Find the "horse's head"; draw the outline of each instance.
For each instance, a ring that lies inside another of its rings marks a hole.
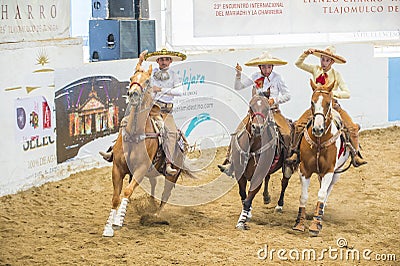
[[[325,85],[316,84],[313,80],[310,80],[311,85],[313,92],[311,99],[311,109],[313,117],[312,128],[312,132],[315,137],[321,137],[326,132],[327,126],[329,126],[331,122],[332,117],[331,116],[332,103],[333,95],[332,90],[334,86],[334,82],[329,84]]]
[[[152,66],[150,65],[148,70],[146,72],[145,70],[141,68],[141,64],[138,63],[136,67],[135,72],[131,78],[130,79],[130,85],[128,91],[129,100],[134,103],[138,102],[139,99],[147,89],[150,83],[150,79],[152,72]]]
[[[249,105],[250,123],[250,128],[248,128],[248,132],[249,131],[251,135],[261,135],[267,125],[268,119],[269,121],[270,112],[270,108],[267,97],[256,95],[251,98]]]

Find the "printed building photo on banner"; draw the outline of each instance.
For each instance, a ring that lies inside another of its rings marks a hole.
[[[61,163],[76,156],[82,146],[100,137],[103,137],[118,132],[120,122],[125,114],[125,110],[127,105],[125,96],[129,82],[121,82],[111,76],[91,76],[73,82],[57,91],[55,95],[57,139],[57,162]]]

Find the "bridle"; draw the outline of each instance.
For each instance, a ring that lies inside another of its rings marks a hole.
[[[315,118],[318,116],[322,116],[324,123],[323,128],[324,126],[324,131],[322,135],[323,135],[328,131],[331,126],[331,123],[328,124],[328,127],[326,127],[326,121],[328,121],[328,119],[331,119],[332,101],[329,104],[329,106],[325,114],[323,112],[319,112],[311,111],[313,112],[313,116],[312,125],[314,125]],[[317,93],[330,94],[330,92],[323,90],[315,90],[313,93],[313,94]]]
[[[316,138],[315,142],[310,136],[306,127],[305,129],[304,127],[304,137],[307,142],[310,146],[311,149],[315,147],[317,151],[316,156],[316,163],[317,173],[320,174],[319,159],[321,151],[322,150],[326,148],[332,144],[336,142],[336,141],[340,136],[342,132],[341,128],[331,137],[327,140],[321,143],[321,137],[317,137],[315,136],[313,130],[312,133]],[[329,107],[325,114],[321,112],[316,112],[316,114],[313,110],[313,116],[312,127],[314,124],[314,120],[317,115],[321,115],[324,119],[324,131],[322,135],[322,136],[325,135],[329,128],[331,127],[332,123],[329,123],[328,127],[325,127],[327,119],[331,119],[332,100],[329,106]],[[316,90],[312,93],[322,93],[329,94],[330,92],[323,90]]]
[[[130,82],[130,84],[129,88],[130,88],[134,85],[136,85],[140,88],[141,92],[141,93],[134,92],[130,93],[128,92],[129,97],[129,101],[128,105],[127,110],[131,110],[132,106],[133,107],[135,108],[135,112],[133,120],[133,128],[132,134],[137,134],[137,122],[139,113],[149,110],[149,108],[144,108],[139,110],[142,104],[145,93],[146,93],[150,86],[149,78],[144,82],[145,86],[135,81]],[[136,70],[135,74],[138,72]]]
[[[251,117],[253,119],[255,118],[253,117],[260,116],[263,118],[264,121],[266,118],[266,116],[261,112],[254,112]]]

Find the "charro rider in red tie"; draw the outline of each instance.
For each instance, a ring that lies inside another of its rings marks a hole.
[[[323,50],[313,49],[309,49],[303,52],[295,63],[296,66],[312,74],[315,81],[322,85],[333,82],[335,82],[333,90],[334,102],[333,107],[340,115],[345,128],[350,132],[350,142],[354,149],[351,154],[353,159],[353,165],[356,167],[367,163],[361,156],[359,150],[359,143],[358,136],[359,126],[353,122],[351,118],[345,110],[343,110],[337,101],[337,99],[346,99],[350,98],[350,92],[342,78],[339,72],[332,68],[333,63],[337,63],[342,64],[346,62],[344,58],[335,54],[335,48],[331,46]],[[311,110],[307,109],[299,119],[295,123],[295,129],[294,136],[292,140],[291,150],[292,154],[287,160],[288,163],[297,163],[298,161],[299,146],[303,131],[312,117]],[[320,65],[315,65],[305,64],[304,61],[310,54],[320,57]]]
[[[283,138],[284,144],[288,148],[290,144],[290,125],[279,109],[279,105],[288,102],[291,97],[289,90],[281,75],[274,71],[274,66],[281,66],[287,64],[287,62],[272,56],[269,52],[265,52],[260,56],[252,59],[244,64],[247,66],[256,67],[260,70],[252,74],[251,79],[245,79],[242,83],[242,68],[238,63],[236,66],[236,77],[234,86],[235,90],[241,90],[247,88],[252,88],[252,96],[258,94],[268,98],[268,102],[271,108],[275,122]],[[229,175],[233,172],[233,168],[231,164],[231,143],[230,145],[224,162],[222,165],[218,165],[221,171]],[[250,118],[250,114],[247,114],[238,127],[236,131],[237,132],[245,126]]]

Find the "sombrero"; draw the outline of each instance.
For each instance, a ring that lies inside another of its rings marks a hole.
[[[269,65],[283,65],[287,64],[287,62],[275,57],[271,56],[268,52],[265,52],[260,56],[252,59],[246,63],[245,64],[246,66],[250,66]]]
[[[173,51],[168,51],[168,50],[164,48],[159,51],[157,51],[146,54],[144,58],[146,61],[150,61],[155,62],[158,58],[165,57],[171,57],[173,61],[182,61],[186,59],[186,55],[182,53]]]
[[[312,54],[318,57],[322,57],[320,56],[322,55],[326,56],[332,59],[336,63],[342,64],[347,62],[346,61],[343,57],[335,54],[336,50],[334,46],[330,46],[323,50],[315,49],[314,53]]]

